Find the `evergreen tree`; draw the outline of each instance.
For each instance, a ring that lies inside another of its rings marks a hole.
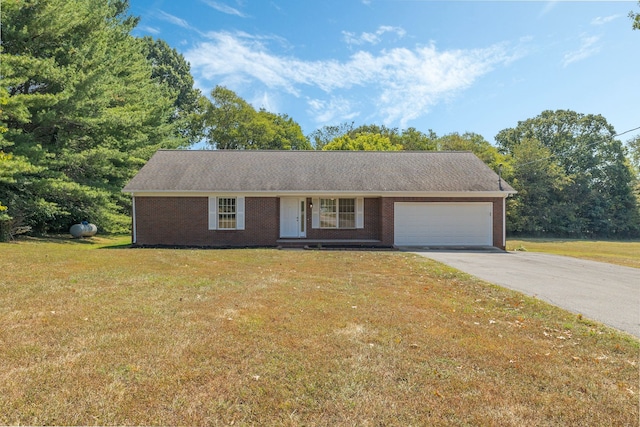
[[[5,94],[2,115],[4,129],[0,149],[11,162],[20,161],[25,167],[12,182],[0,182],[0,199],[6,207],[5,215],[19,219],[38,232],[65,231],[73,223],[86,219],[96,223],[104,231],[123,231],[129,228],[128,197],[121,193],[122,187],[158,148],[175,148],[186,144],[172,118],[175,111],[177,90],[152,78],[153,66],[147,58],[146,42],[130,35],[138,20],[127,14],[128,2],[121,0],[36,0],[14,1],[2,0],[2,21],[1,72]],[[17,179],[25,174],[31,174],[29,179]]]

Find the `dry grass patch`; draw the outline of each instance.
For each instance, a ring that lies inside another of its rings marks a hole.
[[[532,239],[509,239],[507,242],[507,250],[524,250],[538,252],[544,252],[609,263],[631,267],[640,268],[640,241],[605,241],[583,240],[559,239]]]
[[[293,425],[555,425],[638,425],[638,340],[582,319],[537,300],[483,283],[425,258],[394,252],[326,252],[322,251],[99,249],[110,241],[92,243],[26,242],[0,245],[0,325],[0,424]]]

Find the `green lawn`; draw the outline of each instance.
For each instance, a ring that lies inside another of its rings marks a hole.
[[[537,300],[481,282],[426,258],[399,252],[324,251],[126,249],[127,238],[86,240],[32,240],[0,245],[0,424],[61,425],[327,425],[638,426],[638,366],[640,341]]]
[[[640,268],[640,241],[617,241],[593,240],[550,239],[527,238],[529,239],[507,239],[507,250],[522,250],[538,252],[543,252],[580,258],[626,266]]]

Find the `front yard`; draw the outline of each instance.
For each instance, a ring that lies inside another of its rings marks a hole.
[[[117,245],[127,240],[93,239],[89,241],[24,241],[0,245],[0,424],[203,425],[457,425],[535,426],[638,425],[638,340],[530,298],[476,280],[430,260],[399,252],[129,249]]]

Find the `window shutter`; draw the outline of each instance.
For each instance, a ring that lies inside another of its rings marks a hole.
[[[245,197],[237,197],[236,202],[236,230],[245,230]]]
[[[209,222],[208,226],[209,230],[216,230],[217,228],[217,197],[209,197],[208,202]]]
[[[318,198],[313,198],[312,201],[313,206],[312,211],[312,228],[319,228],[320,226],[320,203]]]
[[[360,197],[356,199],[356,228],[360,229],[364,228],[364,198]]]

